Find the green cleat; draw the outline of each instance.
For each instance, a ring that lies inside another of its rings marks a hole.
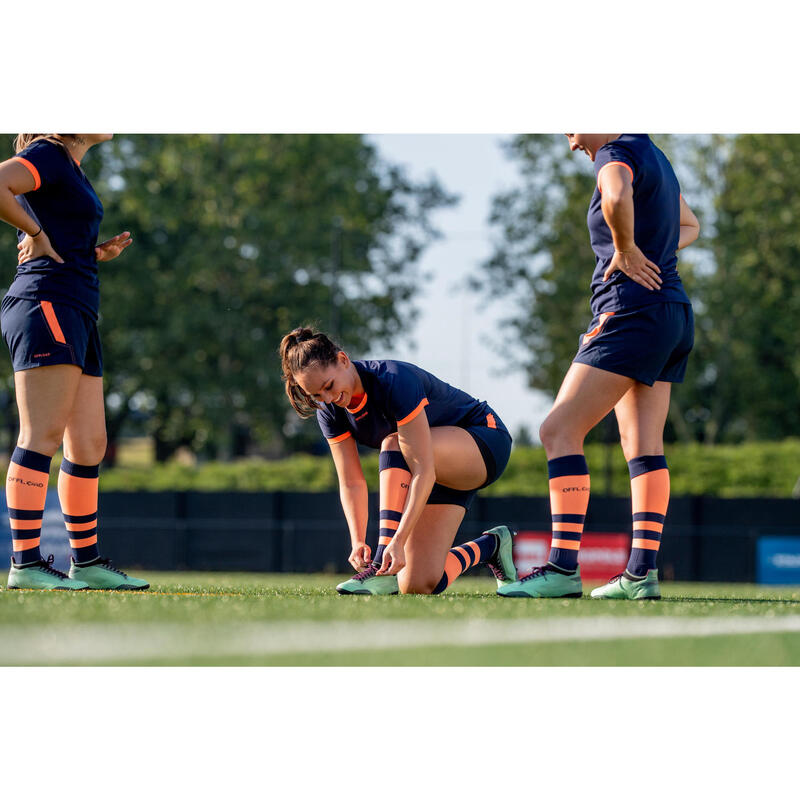
[[[591,591],[591,597],[596,598],[613,599],[656,600],[661,598],[657,569],[650,569],[644,578],[635,579],[626,571],[610,579],[608,583]]]
[[[17,566],[12,556],[7,585],[7,589],[60,590],[84,590],[88,588],[88,584],[81,580],[75,580],[51,566],[55,557],[51,554],[46,561],[42,560],[23,566]]]
[[[532,573],[521,579],[501,587],[497,591],[498,595],[504,597],[556,598],[582,598],[582,584],[579,566],[574,573],[564,574],[546,565],[534,569]]]
[[[137,591],[149,588],[149,584],[143,580],[131,577],[122,571],[113,566],[110,560],[99,558],[94,561],[83,565],[78,565],[71,559],[69,576],[86,582],[89,589],[104,590]]]
[[[396,575],[377,576],[376,573],[379,567],[373,564],[350,579],[336,586],[336,590],[339,594],[348,595],[395,595],[399,593],[398,583]]]
[[[498,588],[517,581],[518,577],[517,571],[513,559],[512,537],[517,534],[505,526],[498,526],[482,533],[482,535],[494,535],[498,541],[494,555],[486,563],[496,578]]]

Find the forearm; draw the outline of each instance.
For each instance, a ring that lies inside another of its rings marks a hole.
[[[5,186],[0,189],[0,219],[18,229],[22,230],[32,236],[40,230],[40,226],[36,222],[22,207],[17,201],[13,192]]]
[[[347,523],[353,547],[365,543],[368,520],[368,490],[366,481],[359,481],[350,483],[340,484],[340,499]]]
[[[393,537],[400,545],[404,545],[419,520],[426,505],[435,482],[435,474],[432,468],[412,474],[409,485],[409,490],[404,511],[401,520]]]
[[[612,234],[615,250],[622,252],[629,251],[635,246],[634,235],[634,207],[632,190],[628,189],[617,194],[605,193],[601,202],[601,209],[605,220]]]

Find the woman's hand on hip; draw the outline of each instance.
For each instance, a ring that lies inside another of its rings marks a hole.
[[[34,237],[27,234],[17,246],[18,252],[18,265],[36,258],[49,257],[59,263],[64,263],[62,258],[53,249],[49,239],[43,230],[39,230],[41,231]]]
[[[125,248],[132,244],[132,240],[130,232],[126,231],[114,237],[97,245],[95,249],[96,258],[98,262],[102,262],[111,260],[119,256]]]
[[[360,572],[368,567],[371,562],[371,548],[365,543],[361,543],[354,546],[348,559],[349,562],[357,572]]]
[[[395,534],[395,537],[387,546],[383,553],[382,564],[376,575],[397,575],[406,564],[403,544],[398,541]]]
[[[613,258],[603,277],[604,283],[616,271],[621,271],[632,280],[648,289],[653,290],[661,288],[660,268],[653,262],[646,258],[640,249],[634,245],[632,249],[624,251],[615,251]]]

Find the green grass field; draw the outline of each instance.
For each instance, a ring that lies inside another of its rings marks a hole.
[[[513,600],[496,597],[491,579],[462,577],[452,589],[439,597],[341,597],[334,592],[337,576],[222,573],[149,573],[152,590],[145,593],[0,591],[0,665],[114,665],[493,666],[573,666],[612,665],[649,666],[800,665],[800,587],[769,588],[740,584],[664,583],[661,602],[631,602],[590,600]]]

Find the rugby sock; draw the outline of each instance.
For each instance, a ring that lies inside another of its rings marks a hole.
[[[651,455],[634,458],[628,462],[631,485],[633,528],[632,548],[626,571],[631,577],[644,577],[649,570],[656,568],[656,560],[669,501],[670,481],[666,458],[662,455]]]
[[[98,558],[97,537],[98,485],[99,465],[87,466],[75,464],[64,458],[61,465],[58,481],[58,493],[64,519],[69,536],[73,560],[80,564],[92,561]]]
[[[405,460],[400,451],[382,451],[379,456],[379,540],[372,562],[380,568],[385,547],[390,543],[399,525],[405,505],[410,483],[411,473]]]
[[[464,572],[477,564],[485,562],[493,556],[499,540],[493,534],[481,535],[478,539],[450,549],[446,558],[445,570],[437,586],[433,589],[432,594],[438,594],[444,591],[458,577]]]
[[[578,556],[590,491],[590,477],[587,463],[584,454],[575,454],[548,460],[549,488],[552,524],[551,547],[547,563],[561,571],[574,572],[578,565]]]
[[[12,539],[13,558],[17,566],[27,565],[41,560],[40,545],[42,521],[50,469],[51,457],[32,451],[16,447],[12,455],[7,474],[6,495]]]

